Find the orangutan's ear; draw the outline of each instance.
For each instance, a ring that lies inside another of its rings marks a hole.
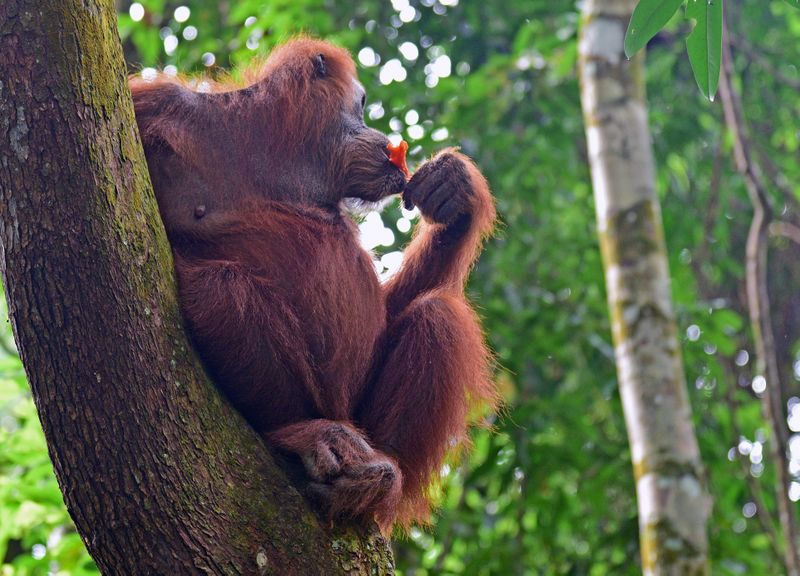
[[[316,55],[312,58],[313,66],[314,64],[315,77],[322,78],[327,76],[327,63],[324,54],[321,53]]]

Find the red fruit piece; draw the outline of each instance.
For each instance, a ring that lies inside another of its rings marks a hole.
[[[406,163],[406,154],[409,147],[407,142],[402,139],[396,147],[389,142],[388,149],[390,153],[389,158],[390,162],[399,168],[404,174],[407,179],[411,176]]]

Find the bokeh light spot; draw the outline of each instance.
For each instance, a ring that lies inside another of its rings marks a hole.
[[[423,127],[417,124],[408,127],[407,133],[410,138],[414,140],[418,140],[424,137],[425,132]]]
[[[142,20],[145,14],[145,10],[143,5],[138,2],[134,2],[129,8],[129,14],[132,20],[138,22]]]
[[[378,54],[370,47],[363,47],[358,53],[358,60],[361,65],[367,67],[372,67],[377,66],[380,62],[380,58]]]
[[[414,20],[417,14],[416,9],[410,6],[406,6],[406,7],[402,9],[399,13],[399,17],[402,22],[406,23],[410,22]]]
[[[368,116],[370,120],[377,120],[381,118],[385,115],[385,110],[381,102],[377,102],[369,105],[367,111],[368,109]]]
[[[403,82],[407,76],[407,72],[399,59],[393,58],[386,62],[379,72],[379,79],[382,84],[387,85],[394,81],[399,82]]]
[[[179,41],[178,37],[173,34],[168,36],[164,40],[164,50],[167,55],[172,55],[178,47]]]
[[[449,132],[446,127],[438,128],[431,133],[431,139],[436,142],[440,142],[446,140],[449,136]]]
[[[188,20],[190,16],[191,12],[189,7],[185,6],[178,6],[174,12],[174,18],[176,22],[182,23]]]
[[[411,61],[416,61],[419,55],[419,50],[417,46],[412,42],[406,41],[401,44],[398,48],[401,54],[406,60]]]
[[[213,66],[216,60],[216,58],[214,54],[210,52],[207,52],[202,55],[201,60],[202,64],[207,67]]]

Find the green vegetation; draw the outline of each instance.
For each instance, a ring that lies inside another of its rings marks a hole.
[[[156,66],[169,72],[218,74],[268,52],[277,43],[301,32],[328,38],[352,50],[368,93],[367,122],[382,131],[401,133],[411,144],[410,167],[441,147],[455,144],[474,157],[493,187],[503,224],[474,271],[470,287],[497,359],[497,378],[508,405],[490,431],[478,431],[470,459],[453,462],[446,473],[442,507],[433,525],[395,542],[398,570],[404,575],[632,575],[640,573],[637,517],[633,474],[618,392],[576,73],[579,14],[574,2],[535,0],[356,0],[347,3],[328,0],[143,0],[132,5],[122,1],[119,26],[131,72]],[[749,330],[744,284],[745,244],[752,211],[743,178],[737,173],[721,104],[707,100],[716,90],[716,29],[707,28],[703,38],[675,13],[681,2],[645,2],[653,14],[643,14],[643,37],[625,41],[630,54],[648,44],[646,71],[649,112],[674,299],[696,429],[714,503],[709,540],[714,575],[785,574],[769,445],[771,432],[760,411],[761,380],[754,378],[755,351]],[[791,225],[800,226],[800,13],[795,0],[744,0],[724,6],[733,52],[734,86],[741,96],[752,149],[778,217]],[[95,574],[95,570],[64,509],[23,372],[6,325],[0,343],[0,575]],[[796,509],[800,495],[800,248],[791,239],[791,229],[776,226],[769,257],[770,294],[789,438],[790,497]],[[394,203],[381,216],[394,241],[375,246],[376,255],[390,268],[408,234],[406,215]],[[715,49],[693,53],[693,41]]]

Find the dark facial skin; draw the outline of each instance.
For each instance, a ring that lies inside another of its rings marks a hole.
[[[342,130],[343,138],[342,149],[344,162],[342,172],[345,177],[341,185],[342,198],[354,198],[368,202],[375,202],[391,195],[402,193],[406,183],[405,177],[401,170],[389,161],[389,139],[382,133],[366,126],[364,119],[364,109],[366,102],[366,94],[362,86],[356,83],[355,100],[350,108],[342,112]]]

